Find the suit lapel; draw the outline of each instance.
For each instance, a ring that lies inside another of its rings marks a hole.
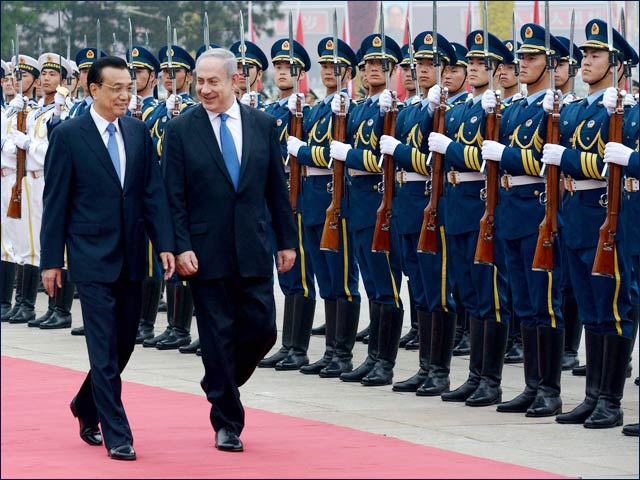
[[[123,190],[127,189],[130,183],[130,179],[134,176],[133,168],[134,158],[135,160],[134,151],[135,151],[134,147],[136,144],[136,139],[131,129],[124,126],[123,123],[125,123],[121,117],[118,123],[121,131],[125,147],[126,159],[125,176]]]
[[[194,126],[196,131],[198,132],[202,141],[206,147],[214,162],[225,176],[228,181],[232,184],[232,181],[225,163],[212,126],[206,111],[202,105],[197,105],[197,125]]]
[[[254,126],[255,119],[251,108],[240,104],[242,128],[242,157],[239,178],[238,190],[240,187],[240,183],[242,180],[250,160],[251,146],[253,142],[249,141],[256,132]]]
[[[85,133],[82,137],[89,147],[96,155],[97,158],[110,177],[121,187],[121,184],[106,147],[102,138],[92,117],[87,121],[82,123]]]

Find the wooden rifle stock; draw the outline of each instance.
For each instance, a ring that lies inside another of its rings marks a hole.
[[[616,273],[615,248],[615,237],[617,230],[617,224],[621,203],[621,166],[614,163],[608,163],[609,173],[607,187],[607,211],[605,220],[599,230],[599,240],[592,270],[592,275],[614,277]],[[622,143],[622,122],[624,114],[623,99],[618,89],[618,95],[616,109],[610,118],[608,141]]]
[[[141,103],[139,99],[136,100],[136,105],[135,110],[133,113],[134,118],[141,119],[142,117],[141,107]]]
[[[499,180],[499,169],[498,162],[487,160],[486,165],[487,170],[485,184],[485,210],[483,215],[480,220],[479,232],[474,260],[474,264],[479,264],[494,265],[495,223],[495,210],[498,202]],[[500,95],[496,92],[497,105],[494,112],[488,114],[486,121],[486,140],[499,141],[499,132],[501,116],[501,110]]]
[[[18,147],[16,155],[16,179],[11,191],[11,196],[7,212],[7,216],[10,218],[21,218],[22,195],[22,182],[26,172],[26,151]],[[26,132],[26,110],[24,109],[17,112],[17,130],[24,133]]]
[[[326,217],[320,243],[320,249],[326,251],[339,251],[340,247],[340,223],[341,205],[344,192],[345,170],[345,162],[339,160],[333,159],[333,172],[331,192],[332,196],[331,202],[326,211]],[[346,101],[342,98],[341,107],[341,113],[333,116],[333,140],[344,142],[346,138],[346,116],[344,102]]]
[[[384,189],[381,202],[376,214],[376,222],[371,249],[372,252],[382,252],[389,253],[391,246],[391,228],[392,204],[395,187],[395,163],[392,155],[385,154],[383,157],[383,181]],[[383,135],[395,136],[395,128],[397,112],[394,100],[394,105],[390,111],[385,113],[383,125]]]
[[[539,232],[532,266],[532,270],[539,271],[553,271],[554,267],[554,243],[558,234],[557,213],[560,199],[559,190],[559,167],[555,165],[546,164],[545,215],[539,226]],[[560,138],[560,133],[559,94],[556,92],[554,100],[553,112],[547,118],[547,134],[546,143],[553,144],[559,144]]]
[[[289,182],[289,193],[293,214],[297,214],[297,201],[300,190],[300,167],[295,156],[289,154],[289,167],[290,171]],[[291,114],[289,122],[289,135],[302,140],[302,122],[303,120],[302,105],[300,98],[298,96],[296,103],[296,114]]]
[[[420,253],[437,254],[437,238],[438,222],[437,213],[439,201],[443,194],[444,178],[444,160],[443,155],[437,152],[432,152],[431,167],[431,192],[429,202],[424,211],[424,215],[417,250]],[[445,122],[446,100],[447,90],[441,88],[440,105],[434,113],[434,126],[433,131],[441,134],[445,134]],[[427,151],[428,135],[424,135],[421,149],[423,151]]]

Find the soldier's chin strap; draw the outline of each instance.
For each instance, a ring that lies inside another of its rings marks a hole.
[[[545,65],[545,67],[543,67],[541,72],[534,82],[529,83],[526,85],[534,85],[538,83],[540,81],[547,70]],[[553,75],[557,67],[557,62],[556,62],[552,69],[551,74]]]
[[[590,86],[598,83],[605,79],[606,77],[609,73],[611,69],[611,65],[609,65],[609,66],[601,78],[593,82],[587,82]],[[618,68],[619,77],[617,78],[622,78],[620,70],[622,70],[623,73],[624,71],[624,67],[622,63],[618,60],[620,66]]]

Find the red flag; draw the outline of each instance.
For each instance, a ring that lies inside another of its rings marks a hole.
[[[407,95],[406,90],[404,86],[404,76],[402,68],[398,67],[394,76],[396,80],[392,79],[392,86],[395,81],[397,86],[396,89],[399,101],[404,101]],[[406,12],[402,46],[406,45],[410,41],[408,35],[408,23],[410,19],[409,13],[410,13],[410,2],[408,2],[407,12]]]
[[[345,5],[343,27],[342,38],[350,47],[351,43],[351,37],[349,23],[349,15],[348,2],[346,2]],[[349,97],[353,98],[354,90],[354,81],[353,79],[348,82],[347,89]],[[352,78],[356,76],[357,70],[357,65],[352,66]]]
[[[254,43],[256,42],[255,36],[255,32],[253,23],[252,10],[252,1],[249,1],[248,4],[248,32],[249,40]],[[256,91],[261,93],[262,89],[262,81],[258,79],[256,86]]]
[[[302,21],[302,14],[300,8],[298,14],[296,34],[296,41],[304,46],[303,26]],[[308,93],[308,83],[306,75],[299,83],[299,92],[304,93],[304,94]]]
[[[539,8],[539,2],[538,0],[534,0],[534,6],[533,19],[533,23],[540,25]]]

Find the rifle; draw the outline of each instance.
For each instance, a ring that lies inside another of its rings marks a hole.
[[[332,194],[331,202],[326,211],[326,217],[320,244],[320,249],[326,251],[339,251],[340,240],[339,235],[339,231],[342,198],[344,194],[345,161],[332,159],[333,165],[333,174],[330,193]],[[345,99],[341,97],[341,102],[340,113],[333,116],[333,140],[344,142],[346,138],[346,108]],[[339,89],[341,74],[338,56],[337,23],[337,13],[334,8],[333,48],[334,74],[337,80]]]
[[[621,204],[621,166],[611,162],[608,166],[609,170],[606,199],[607,211],[605,220],[599,230],[599,239],[591,275],[610,277],[614,277],[617,264],[615,238],[617,230],[617,222]],[[623,134],[622,123],[624,114],[623,97],[618,89],[616,108],[609,121],[608,141],[622,143]],[[608,2],[608,18],[607,27],[610,61],[613,77],[613,88],[618,88],[618,77],[617,64],[618,58],[613,46],[611,6],[611,2]]]
[[[176,37],[177,35],[175,29],[173,31],[174,33],[173,38],[174,42],[172,42],[171,27],[171,21],[169,16],[167,16],[167,55],[168,61],[167,68],[169,72],[169,77],[172,82],[172,94],[178,96],[177,91],[176,93],[177,88],[175,72],[175,68],[173,64],[173,43],[176,43]],[[180,109],[179,104],[180,103],[176,102],[172,114],[172,118],[180,114]]]
[[[439,201],[443,194],[444,186],[444,156],[437,152],[430,152],[431,178],[431,189],[429,202],[423,213],[423,221],[417,248],[417,252],[421,253],[436,254],[438,250],[438,218],[437,213]],[[446,100],[448,92],[446,87],[441,89],[439,105],[434,113],[433,132],[444,134],[446,130],[445,123]],[[441,63],[437,40],[437,15],[436,4],[434,0],[433,7],[433,61],[437,69],[437,84],[441,86]],[[424,135],[421,150],[428,151],[428,135]]]
[[[22,201],[22,187],[23,179],[26,174],[26,151],[18,147],[16,155],[16,179],[11,191],[11,196],[7,212],[7,217],[21,219]],[[15,32],[15,47],[14,51],[15,65],[14,64],[15,73],[19,86],[19,94],[22,99],[23,93],[22,73],[19,67],[20,62],[19,58],[19,37],[18,26],[16,23]],[[17,130],[24,133],[26,132],[26,109],[27,105],[25,104],[22,110],[17,112]]]
[[[299,91],[299,81],[300,67],[295,64],[294,58],[293,27],[292,14],[290,10],[289,15],[289,54],[290,70],[291,76],[295,78],[294,85],[294,94],[296,97],[296,114],[290,114],[289,125],[289,135],[301,139],[303,135],[302,126],[303,120],[302,103],[298,95]],[[295,216],[297,213],[297,200],[300,190],[300,167],[295,156],[289,154],[289,161],[288,163],[290,171],[289,184],[289,195],[293,213]]]
[[[381,161],[383,168],[383,173],[382,188],[377,189],[383,196],[380,205],[376,213],[376,221],[371,249],[372,252],[382,252],[389,253],[391,246],[391,228],[392,204],[395,187],[395,163],[392,155],[383,154]],[[382,67],[386,77],[386,89],[389,85],[390,68],[386,56],[386,47],[384,25],[383,5],[381,1],[380,6],[380,33],[382,40],[381,52],[382,56]],[[395,128],[397,113],[396,101],[394,99],[391,110],[384,113],[383,128],[383,135],[395,136]]]
[[[128,21],[129,33],[128,31],[129,54],[129,67],[130,75],[132,82],[132,94],[136,100],[136,105],[135,110],[132,114],[132,116],[138,119],[141,119],[142,115],[140,102],[138,98],[137,91],[137,79],[136,72],[133,61],[133,34],[131,20],[129,17]]]

